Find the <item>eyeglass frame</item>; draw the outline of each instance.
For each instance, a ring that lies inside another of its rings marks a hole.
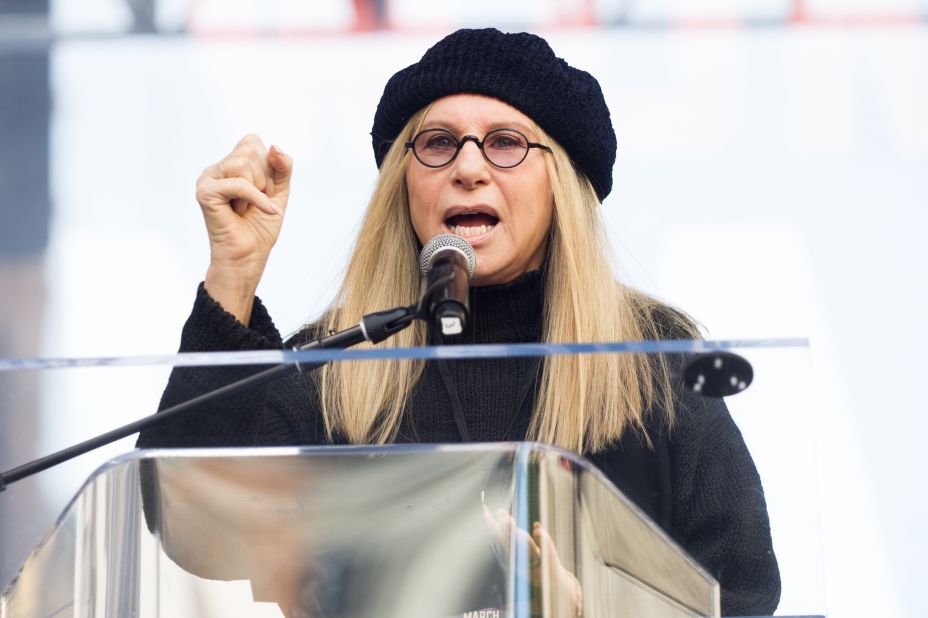
[[[469,141],[474,142],[487,162],[500,169],[512,169],[524,162],[532,148],[538,148],[551,153],[552,149],[546,145],[529,141],[528,137],[519,130],[506,127],[501,127],[488,132],[484,135],[483,140],[471,134],[459,138],[449,130],[441,128],[426,129],[418,132],[412,139],[404,144],[406,150],[412,150],[415,158],[422,165],[431,169],[439,169],[451,164],[457,157],[464,146]],[[485,152],[484,147],[487,137],[502,131],[507,131],[518,134],[525,140],[526,146],[524,156],[516,163],[510,166],[502,166],[492,161]],[[444,133],[452,137],[457,143],[455,152],[448,161],[440,165],[431,165],[423,161],[416,150],[415,143],[422,135],[429,132]]]

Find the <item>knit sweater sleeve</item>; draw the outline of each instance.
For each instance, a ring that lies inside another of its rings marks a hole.
[[[171,447],[256,446],[289,444],[297,441],[292,421],[275,406],[268,404],[269,386],[264,386],[206,404],[183,415],[142,431],[136,445],[141,448]],[[281,337],[263,304],[256,297],[249,326],[242,324],[210,297],[201,282],[191,314],[182,329],[180,352],[209,352],[280,349],[282,345]],[[174,368],[160,402],[159,411],[266,369],[266,366],[227,366]],[[271,385],[274,390],[285,379]]]
[[[770,615],[776,609],[780,594],[780,577],[776,558],[773,550],[768,515],[760,478],[742,437],[722,400],[705,398],[688,392],[682,395],[677,410],[677,423],[669,438],[672,476],[673,535],[721,584],[722,615]]]

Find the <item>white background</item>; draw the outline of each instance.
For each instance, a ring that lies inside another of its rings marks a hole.
[[[797,534],[815,530],[822,547],[808,546],[808,564],[788,539],[783,557],[809,580],[784,589],[783,613],[825,612],[831,617],[916,616],[928,614],[928,603],[920,591],[925,551],[922,441],[927,428],[921,378],[928,296],[925,291],[928,166],[928,29],[921,25],[663,30],[541,30],[559,56],[599,77],[620,140],[614,191],[602,206],[624,279],[686,309],[708,327],[709,338],[809,336],[813,347],[800,366],[812,374],[811,394],[797,386],[795,410],[775,409],[795,394],[772,388],[760,422],[731,404],[758,460],[771,501],[788,505],[780,489],[800,475],[792,506],[815,514],[798,525]],[[172,352],[209,255],[192,188],[201,169],[222,156],[245,132],[255,132],[294,156],[296,171],[288,220],[259,292],[285,334],[322,311],[332,294],[375,177],[368,132],[383,84],[393,72],[414,61],[445,32],[432,28],[418,34],[361,34],[278,40],[135,38],[63,41],[53,51],[53,185],[55,212],[47,268],[49,295],[43,355],[84,356]],[[166,374],[157,369],[113,374],[62,372],[45,377],[42,453],[147,414],[154,408]],[[87,456],[41,481],[49,513],[60,509],[95,465],[133,445],[125,440],[106,452]]]

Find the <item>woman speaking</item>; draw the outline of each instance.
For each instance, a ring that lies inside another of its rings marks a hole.
[[[592,342],[698,337],[695,327],[684,315],[614,279],[598,205],[611,191],[617,138],[597,79],[565,62],[538,36],[486,29],[456,31],[428,50],[419,62],[396,73],[386,85],[372,124],[373,153],[380,172],[337,297],[323,317],[285,343],[255,292],[285,216],[293,161],[278,148],[248,135],[223,160],[205,169],[196,187],[210,242],[211,261],[182,334],[181,352],[272,349],[291,346],[355,325],[364,313],[412,303],[419,292],[418,252],[435,235],[452,233],[468,241],[478,257],[470,292],[471,318],[461,334],[445,339],[457,343]],[[300,445],[535,440],[584,454],[721,583],[723,614],[770,614],[778,603],[780,582],[760,480],[740,434],[722,402],[686,393],[674,377],[680,360],[622,353],[524,358],[329,364],[311,375],[288,380],[142,432],[138,446]],[[249,368],[175,369],[161,402],[162,409],[250,374]],[[418,346],[441,342],[442,335],[419,321],[382,345]]]

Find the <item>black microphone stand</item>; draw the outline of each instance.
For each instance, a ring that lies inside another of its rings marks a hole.
[[[217,400],[270,382],[290,373],[300,373],[313,370],[324,365],[326,361],[309,363],[286,363],[275,366],[243,379],[168,408],[80,443],[14,468],[0,474],[0,493],[8,485],[110,443],[171,419],[209,401]],[[307,343],[294,349],[300,351],[315,349],[344,349],[363,342],[378,343],[407,327],[413,320],[422,316],[422,307],[427,298],[423,298],[418,304],[374,313],[364,316],[357,326]]]
[[[176,417],[207,402],[220,399],[273,381],[289,373],[300,373],[317,369],[328,361],[310,363],[284,363],[204,394],[62,450],[29,462],[0,474],[0,492],[4,491],[8,485],[100,447]],[[357,326],[307,343],[293,349],[299,351],[315,349],[344,349],[366,341],[376,344],[404,329],[415,320],[437,318],[432,295],[455,277],[453,271],[428,284],[424,279],[418,303],[411,305],[365,315]],[[684,380],[686,387],[705,396],[722,397],[737,393],[749,386],[753,378],[753,371],[748,361],[735,354],[724,351],[698,355],[686,362]]]

